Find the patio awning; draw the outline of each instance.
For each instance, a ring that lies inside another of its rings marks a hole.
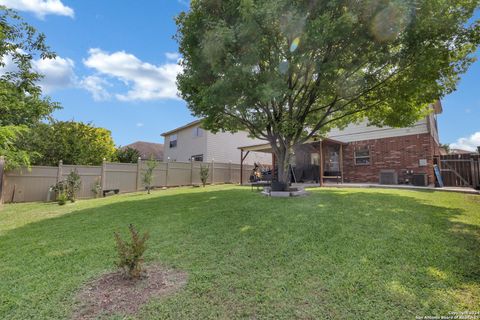
[[[264,143],[266,144],[262,144],[246,146],[238,147],[239,150],[244,151],[260,152],[267,153],[273,153],[273,151],[271,145],[268,143]]]
[[[319,160],[320,170],[319,168],[320,173],[319,178],[320,186],[323,186],[323,181],[325,177],[325,179],[334,178],[341,179],[342,183],[344,179],[343,160],[343,146],[348,144],[347,143],[340,141],[328,138],[319,139],[317,138],[313,138],[304,143],[309,144],[318,143],[318,152],[320,156],[320,162]],[[340,146],[340,176],[324,176],[323,167],[323,162],[324,156],[323,145],[330,145],[334,144]],[[263,144],[260,144],[247,146],[237,147],[240,151],[240,183],[243,184],[243,164],[245,159],[250,152],[255,152],[268,153],[272,154],[272,164],[275,169],[275,157],[271,146],[268,142]]]
[[[246,152],[256,152],[269,153],[273,153],[272,147],[269,143],[265,143],[263,144],[259,144],[255,145],[245,146],[238,147],[239,150]],[[311,139],[304,143],[306,144],[313,143],[321,141],[325,143],[328,143],[342,145],[346,145],[347,143],[340,141],[328,138],[324,138],[319,140]]]

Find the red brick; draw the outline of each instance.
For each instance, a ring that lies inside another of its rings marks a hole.
[[[344,176],[345,182],[367,182],[378,183],[381,169],[392,169],[396,170],[399,180],[402,181],[406,178],[406,170],[412,170],[416,173],[427,173],[431,185],[434,181],[434,175],[433,166],[434,156],[439,154],[438,149],[439,147],[430,134],[423,134],[380,139],[375,139],[348,143],[344,148]],[[363,147],[368,147],[370,151],[370,165],[355,165],[354,160],[354,150]],[[419,166],[419,159],[427,159],[427,166]]]

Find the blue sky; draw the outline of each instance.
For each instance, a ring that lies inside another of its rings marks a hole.
[[[179,69],[176,63],[178,58],[176,42],[172,38],[176,30],[174,18],[179,12],[189,9],[187,0],[114,1],[84,0],[80,1],[62,0],[51,0],[48,6],[41,0],[0,0],[0,4],[15,7],[28,22],[46,34],[48,43],[58,56],[55,62],[38,61],[34,67],[48,75],[43,85],[46,92],[55,100],[62,104],[63,109],[55,113],[56,118],[64,120],[72,119],[91,123],[111,130],[116,144],[125,145],[138,140],[157,142],[164,142],[160,133],[194,120],[184,102],[175,96],[174,78]],[[457,91],[443,99],[444,112],[439,118],[440,135],[442,143],[455,143],[457,147],[471,147],[480,143],[480,62],[476,62],[462,78]]]

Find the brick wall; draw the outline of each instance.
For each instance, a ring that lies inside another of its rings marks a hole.
[[[406,177],[406,171],[411,169],[415,173],[428,173],[428,184],[434,184],[434,179],[433,164],[434,156],[438,151],[438,146],[435,142],[430,134],[421,134],[388,138],[359,141],[350,143],[344,147],[344,176],[345,182],[367,182],[378,183],[381,169],[393,169],[397,171],[399,182],[403,181]],[[354,156],[355,150],[366,147],[370,149],[370,164],[366,165],[355,165]],[[427,159],[427,166],[420,166],[419,159]]]

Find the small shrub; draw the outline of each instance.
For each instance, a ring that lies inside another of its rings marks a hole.
[[[94,195],[96,199],[98,197],[101,195],[102,189],[101,183],[99,179],[97,179],[93,185],[91,191]]]
[[[143,264],[144,260],[143,256],[146,249],[147,249],[146,242],[150,235],[146,232],[141,236],[134,226],[130,223],[129,228],[131,242],[124,241],[118,232],[114,233],[118,258],[116,266],[122,269],[130,279],[137,279],[141,276],[143,269]]]
[[[149,195],[152,188],[153,177],[154,169],[156,168],[157,164],[157,162],[152,158],[146,162],[147,166],[147,167],[143,175],[143,179],[142,180],[144,185],[146,189]]]
[[[200,169],[200,177],[203,187],[205,187],[208,179],[209,173],[209,169],[208,165],[206,166],[202,166],[201,164]]]
[[[78,170],[72,170],[67,177],[66,182],[66,193],[68,198],[72,203],[76,201],[76,193],[80,190],[81,184],[81,178],[77,171]]]
[[[59,205],[64,205],[68,199],[66,189],[67,191],[67,188],[66,181],[63,180],[58,182],[53,186],[52,185],[52,189],[56,194],[56,201],[57,201]]]
[[[65,192],[60,193],[57,197],[57,201],[59,205],[65,205],[68,199],[68,198]]]

